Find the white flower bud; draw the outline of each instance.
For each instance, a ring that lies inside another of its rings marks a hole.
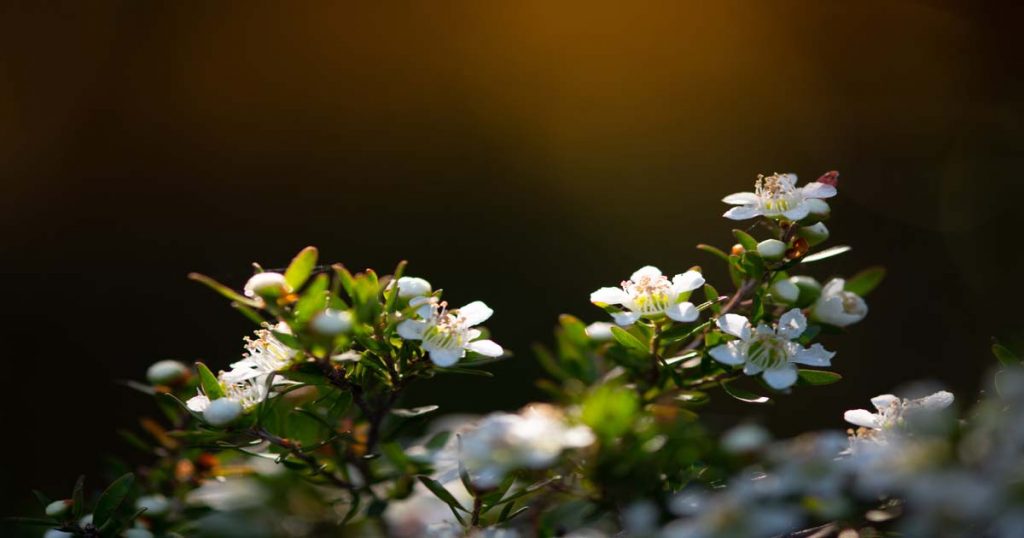
[[[861,320],[868,314],[868,308],[866,302],[859,296],[844,289],[845,283],[844,279],[833,279],[826,284],[820,296],[811,308],[810,317],[816,321],[839,327],[845,327]]]
[[[286,280],[283,274],[272,272],[262,272],[252,276],[244,286],[244,294],[248,297],[275,298],[292,291]]]
[[[785,254],[787,247],[785,243],[776,239],[767,239],[757,244],[757,251],[760,256],[766,260],[775,261],[782,259]]]
[[[819,222],[812,225],[800,227],[797,231],[797,236],[803,238],[807,241],[808,245],[812,247],[822,243],[829,238],[829,231],[823,223]]]
[[[828,218],[830,214],[830,207],[828,203],[821,199],[811,198],[804,201],[809,212],[807,219],[811,220],[818,221]]]
[[[45,513],[48,517],[59,518],[65,515],[71,507],[73,503],[70,499],[64,499],[62,500],[54,501],[46,506]]]
[[[173,385],[187,378],[190,373],[189,367],[179,361],[171,360],[161,360],[151,365],[147,370],[146,376],[148,381],[153,385]]]
[[[242,413],[243,409],[242,405],[238,401],[226,398],[221,398],[211,402],[207,408],[203,411],[203,417],[210,425],[218,427],[227,425],[235,421]]]
[[[154,538],[153,533],[148,530],[144,528],[138,527],[134,527],[124,531],[122,535],[125,538]]]
[[[73,538],[74,536],[73,534],[68,532],[62,531],[58,529],[49,529],[44,533],[43,538]]]
[[[397,282],[399,290],[398,294],[400,298],[406,299],[418,296],[424,296],[428,295],[433,291],[430,283],[424,279],[416,277],[400,277]]]
[[[317,314],[311,321],[311,329],[316,333],[327,336],[335,336],[350,331],[352,324],[352,317],[351,312],[328,309]]]
[[[144,517],[158,517],[167,513],[170,507],[170,502],[165,496],[157,494],[158,495],[149,495],[138,498],[135,505],[137,509],[146,509]]]
[[[794,283],[789,280],[784,279],[778,281],[771,286],[771,295],[776,302],[787,305],[796,303],[799,297],[800,290]]]
[[[611,329],[614,325],[613,323],[605,322],[596,322],[587,326],[585,330],[586,334],[592,339],[596,341],[610,341],[613,337]]]
[[[801,275],[790,277],[789,281],[793,283],[799,290],[799,296],[797,301],[797,305],[802,306],[810,305],[816,301],[821,294],[822,290],[822,285],[812,277]]]

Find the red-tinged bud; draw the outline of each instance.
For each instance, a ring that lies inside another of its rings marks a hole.
[[[833,186],[838,186],[839,172],[834,170],[825,173],[817,179],[817,182],[827,184]]]

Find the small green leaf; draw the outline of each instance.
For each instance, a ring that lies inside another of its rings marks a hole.
[[[992,353],[1003,365],[1010,366],[1021,366],[1021,360],[1016,354],[1006,347],[995,342],[992,346]]]
[[[224,397],[225,393],[223,388],[215,375],[209,369],[206,365],[201,362],[195,362],[199,377],[200,384],[206,396],[212,401]]]
[[[76,481],[71,498],[73,503],[72,508],[72,513],[75,519],[78,519],[85,515],[84,488],[85,475],[80,475]]]
[[[102,527],[110,519],[115,515],[117,510],[126,497],[131,491],[134,481],[134,474],[128,473],[115,480],[104,492],[97,501],[93,522],[98,527]]]
[[[704,286],[703,290],[706,300],[712,304],[710,305],[712,312],[716,315],[720,313],[722,308],[720,300],[720,294],[714,287],[706,283]]]
[[[319,274],[303,293],[299,300],[295,306],[296,320],[300,323],[305,323],[311,320],[314,316],[325,308],[328,300],[327,291],[329,284],[329,277],[325,274]]]
[[[851,292],[860,296],[865,296],[877,287],[882,281],[886,274],[885,268],[880,266],[873,266],[861,271],[846,281],[844,287],[845,291]]]
[[[849,251],[853,248],[845,245],[839,246],[831,247],[822,251],[809,255],[801,259],[801,263],[811,263],[833,257]]]
[[[426,442],[425,446],[428,450],[433,451],[439,450],[446,445],[451,435],[451,431],[441,431],[434,435]]]
[[[252,307],[260,307],[259,303],[240,294],[211,278],[199,273],[189,273],[188,278],[203,284],[225,297],[240,304]]]
[[[462,506],[456,498],[438,482],[425,475],[418,475],[417,478],[439,499],[447,504],[454,512],[456,508],[464,512],[468,513],[468,510]]]
[[[661,333],[661,341],[664,343],[671,343],[688,339],[703,331],[709,326],[710,322],[705,322],[694,327],[687,325],[676,325]]]
[[[285,279],[289,286],[294,290],[298,290],[307,280],[312,273],[316,265],[318,257],[318,250],[312,246],[308,246],[299,252],[292,260],[285,272]]]
[[[32,490],[33,494],[44,509],[50,505],[53,501],[47,496],[39,490]]]
[[[756,252],[757,250],[758,241],[748,233],[738,229],[733,229],[732,232],[740,245],[746,250]]]
[[[613,326],[611,329],[613,336],[618,343],[628,349],[636,352],[645,356],[649,354],[649,348],[638,339],[630,333],[617,326]]]
[[[405,418],[409,418],[418,416],[432,412],[440,407],[436,405],[428,405],[409,409],[395,408],[390,411],[394,415]]]
[[[405,268],[407,265],[407,260],[401,260],[397,266],[391,277],[389,286],[386,290],[385,311],[389,313],[395,312],[396,308],[399,290],[398,287],[398,280],[403,276]]]
[[[733,385],[728,381],[721,381],[720,384],[724,391],[735,399],[749,403],[762,404],[769,402],[770,398],[752,393]]]
[[[704,244],[698,244],[696,248],[703,251],[711,254],[721,259],[727,263],[729,262],[729,255],[724,252],[716,247],[710,245]]]
[[[842,376],[834,372],[817,370],[801,369],[798,372],[799,379],[803,384],[820,386],[818,385],[829,385],[837,382],[841,380]]]

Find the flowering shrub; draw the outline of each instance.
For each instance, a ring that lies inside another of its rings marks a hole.
[[[440,374],[490,375],[484,367],[507,356],[483,326],[494,312],[481,300],[453,309],[426,279],[406,276],[404,262],[383,278],[371,270],[354,274],[341,265],[320,265],[316,248],[304,248],[283,271],[257,270],[239,292],[204,275],[190,276],[220,294],[257,326],[240,359],[217,371],[202,363],[155,362],[143,382],[128,385],[153,396],[163,418],[145,420],[145,437],[130,433],[126,439],[154,456],[144,467],[120,477],[93,497],[80,478],[70,497],[52,500],[41,492],[42,514],[10,521],[36,527],[48,538],[75,536],[173,537],[178,536],[646,536],[687,537],[802,536],[1018,536],[1024,526],[1024,426],[1016,414],[1024,403],[1024,373],[1012,351],[995,346],[1002,368],[988,394],[962,422],[955,419],[952,393],[872,397],[873,410],[853,409],[841,417],[857,428],[775,441],[762,427],[743,423],[721,432],[702,422],[700,413],[715,397],[733,398],[752,405],[840,381],[831,363],[844,364],[840,346],[828,350],[818,339],[864,319],[869,309],[863,298],[881,282],[885,271],[876,267],[822,284],[804,272],[820,260],[847,252],[845,245],[817,250],[828,238],[829,199],[837,194],[837,173],[799,187],[793,173],[758,178],[754,190],[725,197],[727,219],[750,221],[731,247],[697,246],[726,266],[731,282],[710,284],[698,267],[640,268],[618,286],[597,288],[589,299],[612,319],[587,324],[568,314],[560,318],[553,349],[537,349],[549,402],[480,417],[435,417],[422,435],[405,434],[407,424],[432,418],[437,406],[401,407],[404,389]]]

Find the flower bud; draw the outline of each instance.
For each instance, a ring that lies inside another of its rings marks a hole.
[[[812,225],[800,227],[796,233],[798,236],[806,240],[808,245],[813,247],[826,241],[829,237],[829,231],[823,223],[818,222]]]
[[[218,427],[227,425],[235,421],[241,415],[243,410],[242,406],[238,401],[226,398],[221,398],[211,402],[207,408],[203,411],[203,417],[210,425]]]
[[[808,276],[799,275],[790,277],[789,281],[795,285],[799,290],[799,295],[796,304],[799,306],[805,306],[814,303],[822,293],[822,288],[820,283],[813,278]]]
[[[418,296],[424,296],[428,295],[433,291],[430,283],[424,279],[416,277],[402,277],[398,279],[397,283],[399,290],[397,295],[401,298],[406,299]]]
[[[767,239],[757,244],[757,253],[763,258],[770,261],[777,261],[782,259],[785,254],[787,247],[785,243],[776,239]]]
[[[784,279],[778,281],[771,286],[771,297],[778,303],[788,305],[796,303],[800,294],[800,290],[794,283],[789,280]]]
[[[844,279],[833,279],[826,284],[820,296],[815,302],[810,311],[810,319],[838,327],[844,327],[860,321],[868,314],[868,308],[866,302],[858,295],[844,289],[845,283]]]
[[[73,504],[73,500],[68,499],[55,501],[47,505],[45,509],[45,514],[50,517],[56,518],[60,518],[67,514],[68,511]]]
[[[328,309],[317,314],[311,321],[311,329],[318,334],[326,336],[335,336],[350,331],[352,324],[352,317],[351,312]]]
[[[158,517],[167,513],[170,507],[170,501],[163,495],[156,494],[139,497],[135,503],[136,509],[146,509],[144,515],[147,517]]]
[[[745,251],[744,247],[740,244],[736,243],[738,244],[734,244],[731,248],[730,253],[732,255],[738,256],[744,253]]]
[[[614,325],[614,324],[606,322],[595,322],[587,326],[585,330],[586,334],[592,339],[599,342],[608,341],[612,340],[613,336],[611,329]]]
[[[171,360],[162,360],[152,364],[147,370],[146,376],[148,381],[153,385],[175,385],[188,378],[190,374],[189,367],[179,361]]]
[[[68,532],[62,531],[58,529],[49,529],[44,533],[43,538],[73,538],[74,536],[73,534]]]
[[[818,221],[828,218],[831,210],[829,204],[824,200],[815,198],[811,198],[804,201],[809,211],[808,216],[805,220]]]
[[[244,286],[244,294],[248,297],[276,298],[292,291],[283,274],[272,272],[262,272],[252,276]]]

